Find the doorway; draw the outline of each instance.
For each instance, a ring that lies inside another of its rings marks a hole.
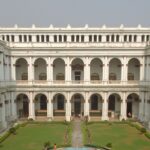
[[[75,116],[79,116],[81,113],[81,101],[75,101],[74,104],[74,110]]]
[[[132,118],[132,102],[127,102],[127,117]]]

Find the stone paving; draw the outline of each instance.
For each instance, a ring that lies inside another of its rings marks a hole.
[[[81,120],[79,118],[75,118],[75,120],[73,122],[73,127],[72,142],[72,147],[78,148],[79,147],[83,147],[83,140],[81,128]]]

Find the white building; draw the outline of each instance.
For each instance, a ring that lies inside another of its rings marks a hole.
[[[48,120],[59,120],[61,119],[69,121],[76,115],[87,116],[91,120],[121,120],[130,117],[146,122],[148,124],[150,121],[150,49],[149,43],[150,37],[150,28],[144,28],[139,25],[137,28],[126,28],[122,25],[117,28],[108,28],[104,26],[100,28],[89,28],[87,24],[84,28],[73,28],[69,25],[65,28],[54,28],[52,25],[48,28],[39,28],[34,25],[30,28],[19,28],[16,24],[14,28],[0,28],[0,129],[7,127],[10,122],[17,119],[26,118],[31,118],[35,120],[41,119]]]

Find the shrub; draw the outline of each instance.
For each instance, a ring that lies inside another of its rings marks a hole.
[[[107,142],[106,147],[111,148],[112,148],[112,143],[108,143]]]
[[[17,128],[13,127],[9,129],[9,131],[11,134],[16,135],[16,129]]]
[[[3,136],[0,137],[0,143],[2,143],[11,133],[10,132],[6,132]]]
[[[143,134],[146,133],[146,130],[143,126],[140,130],[142,134],[143,132]]]
[[[44,143],[44,150],[48,150],[50,147],[50,142],[48,141]]]
[[[150,138],[150,133],[146,132],[148,133],[145,133],[145,135],[149,140]]]

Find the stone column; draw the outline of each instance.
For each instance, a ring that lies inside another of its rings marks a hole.
[[[140,92],[140,97],[139,110],[139,114],[138,118],[142,121],[144,121],[144,99],[145,95],[144,92]]]
[[[71,105],[70,98],[70,94],[71,93],[67,92],[67,96],[66,105],[66,121],[71,121]]]
[[[3,128],[6,128],[7,127],[6,116],[5,103],[4,95],[5,94],[1,95],[2,103],[2,124]]]
[[[104,98],[102,108],[102,120],[109,120],[108,115],[108,101],[107,92],[104,92]]]
[[[145,92],[145,116],[144,121],[146,121],[147,123],[149,116],[149,110],[148,101],[149,99],[148,92]]]
[[[16,69],[14,57],[11,57],[11,80],[14,81],[16,80]]]
[[[104,60],[103,73],[103,74],[102,78],[103,76],[102,80],[105,82],[108,82],[109,78],[109,68],[108,59],[109,58],[105,57]]]
[[[89,93],[87,92],[85,93],[85,97],[84,110],[84,116],[85,116],[89,117],[87,118],[90,119],[89,112]]]
[[[32,57],[29,57],[28,62],[28,80],[32,83],[33,80],[35,80],[34,77],[34,65]]]
[[[123,64],[121,70],[121,81],[125,83],[127,82],[128,70],[127,58],[125,56],[123,59]]]
[[[71,69],[70,60],[68,56],[66,61],[65,68],[65,81],[69,83],[71,80]]]
[[[48,98],[47,109],[47,113],[48,121],[52,121],[53,119],[53,108],[52,97],[52,93],[50,91],[48,94]]]
[[[84,67],[84,82],[88,84],[90,80],[90,71],[89,58],[87,57],[85,58]]]
[[[27,118],[35,120],[35,105],[33,97],[33,92],[30,92],[29,95],[29,117]]]
[[[140,71],[140,81],[143,81],[144,80],[144,76],[145,66],[145,61],[144,57],[141,58]]]
[[[125,121],[127,118],[127,113],[126,115],[127,108],[126,95],[126,94],[127,93],[123,92],[123,99],[121,101],[121,107],[120,120],[124,119]]]
[[[16,102],[15,97],[16,99],[15,94],[14,92],[11,92],[11,103],[12,113],[11,111],[12,116],[12,120],[18,119],[17,118],[17,113]]]

